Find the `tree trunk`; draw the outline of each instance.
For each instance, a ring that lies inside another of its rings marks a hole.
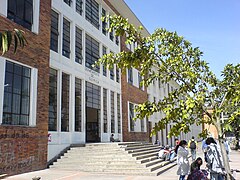
[[[229,161],[226,150],[223,137],[222,136],[222,131],[220,125],[221,127],[220,122],[218,127],[217,125],[218,136],[219,140],[219,144],[221,151],[223,161],[224,165],[223,163],[226,173],[228,174],[226,174],[227,176],[227,180],[231,180],[233,178],[231,178],[232,176],[230,166]]]

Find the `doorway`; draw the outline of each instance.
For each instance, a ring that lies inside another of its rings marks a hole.
[[[86,121],[87,119],[86,126],[86,142],[100,142],[99,124],[99,112],[100,112],[99,110],[94,108],[86,107]]]
[[[101,90],[100,86],[98,86],[88,82],[86,82],[86,125],[86,142],[100,142],[101,140],[101,130],[100,132],[101,126],[101,119],[100,115],[101,109]]]

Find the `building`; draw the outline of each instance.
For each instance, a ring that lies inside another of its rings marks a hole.
[[[124,75],[116,66],[110,70],[103,66],[97,67],[91,66],[103,55],[110,52],[117,53],[121,51],[133,51],[135,44],[125,45],[124,37],[116,37],[114,32],[107,32],[108,23],[100,21],[101,15],[114,14],[119,14],[129,19],[129,22],[137,26],[142,24],[123,0],[54,0],[50,1],[30,0],[2,0],[0,6],[0,21],[3,28],[12,29],[16,27],[24,30],[29,44],[25,49],[19,49],[16,55],[10,52],[0,58],[0,137],[0,173],[16,174],[46,168],[48,162],[55,158],[60,152],[74,144],[84,144],[90,142],[108,142],[112,134],[121,141],[137,141],[154,142],[158,139],[165,143],[173,143],[173,139],[168,141],[167,132],[159,132],[160,136],[149,139],[150,130],[163,114],[150,120],[133,121],[134,113],[134,106],[147,100],[154,100],[154,98],[161,98],[168,93],[162,91],[177,87],[177,83],[171,82],[171,87],[167,85],[159,88],[155,83],[150,90],[140,86],[141,77],[136,68],[129,69]],[[144,36],[150,35],[145,27],[143,31]],[[167,128],[171,128],[171,124]]]
[[[23,49],[19,48],[16,54],[9,52],[0,57],[0,173],[14,174],[41,169],[45,168],[47,163],[47,153],[48,115],[48,109],[49,63],[50,25],[51,1],[29,0],[2,0],[0,3],[0,19],[1,29],[7,29],[12,30],[16,28],[24,30],[28,43],[27,47]]]

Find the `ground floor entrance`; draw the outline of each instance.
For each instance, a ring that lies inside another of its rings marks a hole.
[[[100,110],[93,108],[86,107],[86,142],[100,142],[100,124]]]

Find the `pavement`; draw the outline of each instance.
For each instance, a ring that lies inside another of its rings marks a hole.
[[[142,176],[120,175],[104,174],[98,173],[81,172],[75,171],[68,171],[52,169],[48,169],[26,173],[8,177],[7,180],[33,180],[34,177],[41,177],[41,180],[158,180],[177,180],[178,176],[176,175],[177,167],[178,166],[176,166],[165,172],[159,176]],[[238,151],[232,151],[230,154],[230,165],[231,169],[239,169],[240,171],[240,152]],[[200,149],[199,149],[197,153],[197,157],[202,157],[203,159],[203,154]],[[236,173],[236,180],[240,180],[240,173]],[[205,168],[205,164],[203,164],[201,168]],[[190,161],[191,163],[191,159],[190,157]]]

